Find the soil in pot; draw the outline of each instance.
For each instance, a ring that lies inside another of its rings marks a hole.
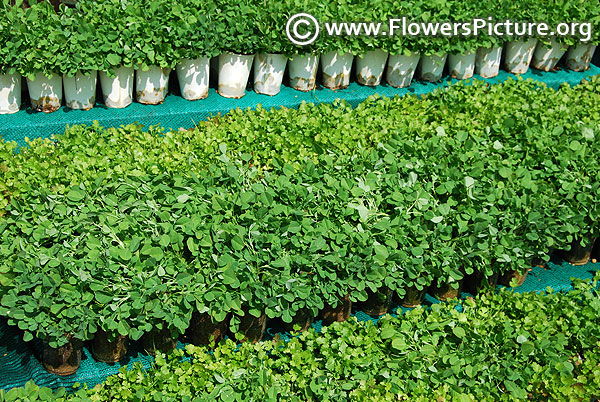
[[[441,55],[443,56],[433,54],[435,55],[425,55],[421,56],[417,69],[417,75],[420,80],[431,82],[435,82],[439,81],[442,77],[444,69],[447,59],[447,54]]]
[[[496,77],[499,72],[501,61],[502,49],[500,46],[495,48],[481,48],[477,50],[476,56],[475,69],[475,73],[479,75],[484,78],[489,78]]]
[[[532,38],[528,40],[520,40],[508,42],[506,44],[505,53],[504,68],[509,72],[515,74],[524,74],[529,70],[529,66],[532,60],[534,51],[537,44],[537,38]]]
[[[341,322],[345,321],[350,317],[352,305],[349,293],[342,298],[341,297],[336,307],[326,304],[320,314],[320,318],[324,324],[328,325],[334,322]]]
[[[458,298],[461,292],[462,282],[463,281],[459,281],[457,289],[453,287],[448,283],[442,284],[435,284],[430,287],[430,291],[431,295],[442,301],[444,301],[455,298]]]
[[[482,272],[478,271],[474,271],[473,273],[465,277],[463,284],[463,290],[473,295],[476,295],[482,291],[486,289],[493,289],[497,284],[500,275],[496,272],[490,277],[485,276]]]
[[[92,354],[95,360],[107,363],[114,363],[120,361],[125,357],[129,340],[127,336],[118,335],[116,339],[109,341],[107,332],[100,330],[95,335],[92,342]]]
[[[353,61],[353,56],[351,53],[347,53],[335,51],[331,51],[323,54],[321,57],[322,75],[323,85],[332,90],[344,89],[349,86],[351,69]]]
[[[50,373],[62,376],[73,375],[77,370],[81,363],[83,342],[75,339],[70,339],[69,342],[62,346],[57,348],[50,347],[47,342],[44,342],[42,348],[42,364],[46,371]]]
[[[290,86],[297,90],[306,92],[307,91],[311,91],[315,89],[317,72],[319,64],[319,55],[314,55],[309,54],[305,55],[298,55],[288,61],[288,73]]]
[[[367,51],[364,55],[357,56],[356,61],[356,80],[360,85],[371,86],[376,86],[380,84],[382,79],[388,57],[388,53],[380,49]]]
[[[256,343],[260,341],[265,331],[266,327],[267,316],[264,312],[258,317],[253,316],[246,311],[244,316],[240,318],[239,328],[238,333],[245,335],[242,342],[247,342]]]
[[[177,339],[174,338],[172,332],[167,327],[162,329],[155,329],[143,335],[142,340],[143,349],[148,353],[154,356],[157,352],[168,353],[176,348],[177,343]]]
[[[399,301],[400,305],[407,308],[413,308],[422,305],[424,299],[426,294],[427,288],[424,288],[420,290],[413,286],[410,286],[406,288],[405,296]]]
[[[314,320],[314,317],[311,309],[304,308],[297,311],[295,316],[293,318],[291,323],[287,323],[283,322],[282,327],[285,331],[290,332],[297,332],[294,330],[294,326],[299,326],[299,332],[302,332],[310,328]]]
[[[582,247],[578,239],[572,242],[570,251],[562,251],[560,254],[563,259],[569,263],[573,265],[584,265],[588,263],[591,257],[593,247],[596,239],[592,239],[586,247]]]
[[[192,344],[200,346],[205,345],[217,344],[224,339],[229,327],[229,320],[230,316],[228,314],[223,321],[215,323],[208,313],[200,313],[194,312],[189,327],[186,334],[189,340]]]
[[[28,76],[27,83],[32,109],[37,112],[51,113],[56,111],[61,108],[63,92],[62,76],[55,74],[51,77],[49,77],[42,73],[37,73],[32,81]]]
[[[380,316],[386,314],[389,308],[391,302],[392,296],[392,291],[387,287],[383,287],[375,292],[368,290],[367,293],[368,297],[367,300],[361,303],[358,308],[367,314],[373,316]]]
[[[517,287],[522,285],[527,277],[528,271],[523,272],[525,273],[520,273],[519,271],[515,270],[505,272],[502,276],[499,277],[498,283],[505,286],[510,286],[510,284],[513,278],[516,278],[518,282],[517,283]]]
[[[570,47],[567,53],[565,63],[567,68],[571,70],[579,72],[588,70],[590,66],[590,63],[595,51],[596,46],[588,43],[582,43]]]

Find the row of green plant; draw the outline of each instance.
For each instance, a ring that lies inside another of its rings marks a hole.
[[[283,108],[267,110],[259,106],[254,110],[235,109],[225,115],[220,115],[201,122],[192,130],[167,131],[157,126],[148,128],[135,124],[114,128],[103,128],[98,125],[67,127],[64,133],[47,139],[26,139],[27,146],[19,148],[15,142],[0,140],[0,209],[4,209],[11,199],[32,188],[44,188],[62,194],[71,186],[81,184],[88,186],[100,175],[114,178],[132,175],[191,172],[199,173],[225,153],[231,158],[242,152],[251,156],[248,164],[264,170],[272,170],[274,154],[280,161],[297,166],[305,157],[317,163],[317,156],[330,151],[351,156],[357,149],[370,149],[388,141],[393,135],[412,140],[444,133],[452,137],[463,131],[483,136],[503,130],[513,132],[513,141],[524,138],[524,132],[563,130],[565,137],[572,131],[579,132],[589,140],[597,137],[598,117],[593,111],[597,109],[600,78],[594,77],[573,88],[565,85],[556,91],[528,80],[512,80],[493,86],[481,82],[459,83],[422,96],[410,94],[392,99],[372,97],[354,108],[344,101],[316,105],[303,103],[296,109]],[[540,154],[532,156],[542,159],[548,150],[542,150]],[[580,150],[574,142],[572,153]]]
[[[379,0],[367,3],[356,0],[336,0],[325,3],[315,0],[260,1],[256,0],[152,0],[80,0],[74,8],[62,7],[58,14],[47,1],[29,1],[31,7],[24,8],[21,0],[16,0],[14,5],[4,1],[0,7],[0,73],[17,71],[30,77],[39,72],[49,75],[57,73],[73,75],[79,71],[85,72],[96,70],[111,72],[113,68],[123,65],[146,69],[150,66],[173,67],[183,59],[217,55],[225,51],[244,54],[267,53],[282,53],[290,55],[336,50],[362,54],[368,50],[381,48],[395,54],[418,52],[426,54],[473,51],[480,47],[496,46],[511,38],[485,35],[449,38],[440,37],[366,36],[328,36],[323,33],[317,42],[309,48],[296,47],[286,38],[285,27],[289,17],[299,12],[311,13],[320,21],[366,21],[381,22],[384,30],[388,29],[387,18],[407,17],[410,21],[421,22],[469,21],[490,16],[499,21],[542,21],[554,26],[562,22],[589,22],[594,25],[592,43],[597,43],[600,23],[598,4],[588,0],[542,2],[537,0],[468,2],[453,0],[430,2],[422,0],[403,1]],[[567,46],[579,42],[579,37],[556,38]]]
[[[228,339],[209,353],[206,348],[189,345],[167,357],[159,355],[150,371],[138,365],[108,378],[103,385],[68,393],[64,388],[56,391],[37,387],[32,381],[24,387],[0,392],[0,401],[115,401],[308,401],[433,401],[509,401],[588,400],[600,397],[600,301],[596,280],[592,284],[580,282],[569,293],[515,293],[504,291],[467,300],[459,306],[454,303],[435,304],[429,309],[417,308],[397,317],[385,316],[376,324],[352,320],[325,327],[318,333],[311,329],[286,342],[278,339],[253,345],[247,343],[238,346]]]
[[[392,136],[386,143],[348,155],[330,150],[292,164],[271,155],[267,170],[247,152],[223,154],[210,167],[193,159],[189,174],[168,172],[166,159],[131,177],[137,167],[111,157],[114,169],[87,175],[87,182],[57,192],[44,182],[30,183],[10,204],[0,225],[0,313],[25,331],[25,339],[43,338],[55,346],[66,342],[66,333],[83,340],[91,337],[98,329],[136,339],[153,329],[168,328],[174,336],[184,333],[194,312],[209,313],[214,321],[222,321],[231,312],[230,328],[235,332],[243,315],[266,316],[289,322],[304,309],[314,315],[327,304],[334,306],[345,295],[358,302],[386,286],[403,298],[408,288],[423,289],[436,284],[458,288],[464,276],[477,272],[487,277],[513,270],[526,270],[535,259],[548,260],[549,248],[568,249],[575,239],[587,243],[599,233],[599,207],[596,199],[600,184],[596,133],[600,99],[597,79],[574,89],[549,90],[524,81],[497,86],[461,84],[422,99],[373,100],[357,109],[366,112],[365,119],[342,128],[348,134],[358,125],[365,132],[385,127]],[[13,157],[35,166],[35,146]],[[76,165],[103,160],[91,147],[89,156],[78,155]],[[319,107],[303,111],[306,123],[323,117]],[[60,154],[61,140],[48,151]],[[344,109],[323,109],[344,115]],[[276,132],[276,124],[263,127]],[[526,107],[516,109],[517,99]],[[116,154],[131,152],[125,147]]]

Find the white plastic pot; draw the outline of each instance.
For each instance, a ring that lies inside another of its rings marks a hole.
[[[290,59],[288,65],[288,73],[291,86],[295,89],[301,91],[310,91],[314,89],[316,84],[316,77],[319,64],[319,55],[305,54],[307,55],[297,55]]]
[[[447,58],[447,54],[439,55],[425,55],[421,56],[420,62],[417,69],[418,73],[418,79],[430,82],[434,82],[439,81],[442,77],[444,68]]]
[[[515,74],[523,74],[527,72],[529,68],[537,42],[537,38],[529,38],[531,39],[506,42],[505,53],[504,68],[509,72]]]
[[[538,42],[532,60],[532,67],[539,70],[546,71],[551,71],[558,63],[564,54],[566,50],[564,47],[553,39],[551,39],[549,44],[545,44],[541,42]]]
[[[398,88],[410,86],[412,81],[420,59],[420,55],[418,53],[414,53],[409,56],[401,55],[390,55],[386,72],[386,81],[392,86]]]
[[[277,95],[280,91],[283,78],[288,59],[285,55],[277,54],[257,54],[254,60],[254,91],[257,93],[269,95]]]
[[[346,53],[335,51],[330,51],[321,55],[321,65],[323,84],[326,88],[334,90],[347,88],[350,82],[350,76],[353,59],[353,55],[350,53]]]
[[[62,89],[62,77],[57,74],[53,74],[51,78],[42,73],[37,73],[32,81],[29,77],[27,80],[29,94],[32,107],[35,111],[49,113],[53,112],[59,109],[61,105],[63,92]]]
[[[580,72],[581,71],[585,71],[589,69],[591,60],[594,54],[596,47],[595,45],[581,43],[570,47],[567,53],[566,58],[566,67],[571,70]]]
[[[240,55],[227,52],[220,55],[218,60],[219,64],[218,85],[218,93],[222,96],[229,98],[242,98],[245,94],[254,55]]]
[[[103,71],[100,72],[100,79],[105,105],[111,108],[124,108],[131,104],[133,99],[133,89],[134,71],[133,67],[120,67],[113,70],[114,78],[110,77]]]
[[[490,78],[495,77],[498,75],[501,63],[502,49],[501,47],[496,47],[494,48],[479,48],[476,53],[475,70],[476,74],[477,74],[484,78]]]
[[[13,74],[0,74],[0,114],[11,114],[19,111],[21,103],[21,85],[22,79],[19,73],[15,73]]]
[[[363,56],[357,56],[356,63],[357,74],[356,79],[359,84],[367,86],[376,86],[380,84],[385,70],[388,53],[380,49],[377,49],[366,52]]]
[[[206,98],[209,92],[210,60],[208,57],[204,57],[196,59],[184,59],[177,65],[176,70],[180,90],[183,98],[187,100],[197,100]]]
[[[74,76],[63,75],[64,94],[65,96],[66,106],[71,109],[75,109],[88,110],[94,107],[96,99],[97,71],[90,71],[87,75],[78,71]]]
[[[163,68],[156,66],[150,66],[147,71],[143,71],[140,69],[136,71],[136,98],[139,103],[145,104],[156,105],[163,102],[168,91],[169,77],[171,69],[169,68]]]
[[[450,54],[448,57],[448,65],[451,78],[462,79],[467,79],[472,78],[474,74],[475,66],[476,52],[469,52],[464,54]]]

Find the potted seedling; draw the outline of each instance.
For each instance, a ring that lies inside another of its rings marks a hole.
[[[350,74],[354,57],[352,53],[340,50],[329,50],[322,54],[320,59],[323,84],[326,88],[334,90],[347,88],[350,82]]]
[[[135,24],[129,24],[130,16],[138,6],[132,2],[122,3],[116,0],[110,0],[99,4],[93,4],[84,2],[80,3],[85,20],[92,24],[97,34],[96,39],[101,41],[95,45],[100,54],[99,75],[105,106],[112,108],[124,108],[131,104],[133,100],[134,70],[133,66],[134,40],[133,35],[136,28]]]
[[[382,33],[377,37],[364,35],[353,38],[353,51],[357,54],[356,61],[356,82],[361,85],[370,86],[376,86],[381,83],[385,71],[388,58],[388,53],[386,39],[388,32]],[[387,13],[386,6],[386,2],[361,3],[353,6],[359,9],[354,9],[355,15],[361,15],[362,21],[375,22]]]
[[[254,87],[254,92],[274,96],[280,92],[289,54],[293,53],[294,47],[290,41],[285,36],[280,34],[283,30],[281,21],[285,21],[285,13],[287,9],[285,2],[275,2],[267,5],[265,10],[258,14],[258,21],[256,21],[256,25],[260,41],[254,61]]]
[[[167,13],[170,19],[168,24],[175,34],[169,39],[173,50],[176,55],[175,59],[179,61],[176,67],[176,71],[181,95],[185,100],[197,100],[207,98],[209,91],[210,65],[210,58],[218,55],[216,33],[219,29],[216,22],[209,16],[214,15],[217,4],[198,0],[191,0],[183,3],[177,3],[173,8],[172,12]]]
[[[154,105],[160,104],[164,101],[168,91],[170,72],[179,60],[177,55],[173,48],[173,43],[179,32],[176,26],[168,26],[169,30],[164,28],[165,22],[163,16],[173,14],[172,5],[158,1],[147,3],[141,3],[135,8],[128,7],[130,23],[133,38],[134,64],[136,70],[135,81],[136,100],[140,103]]]
[[[585,25],[587,29],[583,30],[584,25],[580,25],[580,30],[575,36],[570,38],[573,42],[567,52],[565,59],[565,64],[568,69],[575,71],[584,71],[588,70],[597,45],[600,41],[600,34],[596,28],[600,20],[597,10],[597,5],[592,2],[574,2],[570,8],[570,12],[569,21],[584,21],[589,25]]]
[[[23,27],[20,38],[21,46],[25,54],[19,67],[21,74],[27,77],[27,82],[31,104],[34,110],[49,113],[58,110],[62,103],[63,90],[62,85],[62,78],[59,72],[60,59],[67,56],[62,53],[65,38],[60,28],[60,21],[52,6],[46,2],[39,2],[26,9],[23,18]]]
[[[414,44],[408,41],[407,39],[400,36],[388,37],[384,44],[389,53],[385,78],[387,83],[396,88],[407,87],[411,85],[412,81],[420,59],[420,54],[414,50]]]
[[[451,37],[449,45],[448,68],[450,76],[457,79],[471,79],[475,71],[476,53],[481,41],[480,37]],[[451,2],[450,11],[452,20],[457,22],[467,20],[471,17],[479,15],[481,18],[486,7],[482,10],[480,5],[476,5],[472,2]]]
[[[4,16],[6,23],[0,26],[0,41],[3,45],[0,48],[0,114],[11,114],[19,111],[21,104],[21,92],[22,78],[17,69],[21,62],[20,59],[24,54],[20,48],[17,40],[23,15],[23,9],[20,7],[10,7],[3,5],[0,9]]]
[[[538,40],[532,33],[517,31],[516,29],[512,36],[507,36],[507,41],[504,48],[504,69],[509,72],[515,74],[525,74],[529,69]],[[544,14],[542,3],[531,0],[527,0],[518,3],[514,2],[503,2],[499,11],[501,20],[506,19],[521,23],[524,21],[539,21]]]
[[[61,62],[60,68],[63,80],[65,101],[67,108],[87,110],[95,106],[96,98],[97,73],[100,63],[100,55],[95,47],[91,45],[97,36],[94,25],[84,19],[86,13],[74,8],[66,8],[61,18],[61,30],[72,33],[65,40],[63,51],[66,57]]]
[[[222,51],[218,58],[218,93],[222,96],[229,98],[240,98],[245,95],[249,77],[256,51],[260,41],[260,37],[254,24],[257,18],[259,5],[247,0],[235,3],[225,3],[220,6],[221,11],[219,23],[224,27],[218,36],[219,47]]]

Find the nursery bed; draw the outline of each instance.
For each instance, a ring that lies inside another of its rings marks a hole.
[[[409,88],[395,88],[388,85],[373,87],[362,86],[353,81],[347,89],[334,91],[321,87],[317,90],[304,93],[285,86],[277,96],[260,95],[250,90],[240,99],[225,98],[217,94],[214,88],[210,89],[208,98],[196,101],[189,101],[173,94],[168,95],[162,105],[154,106],[135,103],[123,109],[110,109],[101,104],[87,111],[73,110],[63,107],[52,114],[34,113],[29,107],[12,115],[0,115],[0,136],[9,141],[16,141],[20,146],[25,145],[25,138],[46,138],[54,134],[62,133],[67,125],[90,124],[97,119],[103,127],[116,127],[136,121],[146,126],[161,124],[164,128],[177,129],[181,127],[189,128],[211,116],[225,113],[234,108],[253,108],[260,104],[265,108],[280,107],[295,108],[303,102],[316,103],[330,103],[339,98],[343,99],[355,106],[370,96],[377,94],[389,97],[410,93],[424,94],[458,80],[447,78],[438,83],[429,83],[415,80]],[[531,70],[521,76],[526,79],[530,78],[557,89],[563,82],[573,86],[585,78],[600,74],[600,67],[592,64],[590,70],[583,72],[576,72],[568,70],[561,70],[550,72]],[[503,82],[514,75],[501,70],[497,77],[484,80],[491,83]]]
[[[80,367],[76,374],[70,376],[62,377],[47,373],[35,356],[36,346],[22,341],[19,331],[13,327],[9,327],[3,318],[0,322],[0,389],[8,389],[24,386],[27,381],[33,379],[38,386],[45,386],[55,389],[61,387],[71,387],[77,383],[82,384],[87,383],[89,388],[101,383],[109,376],[117,373],[121,367],[125,366],[129,368],[136,362],[142,363],[147,368],[151,368],[153,358],[141,352],[137,345],[132,345],[125,359],[120,363],[111,364],[95,362],[88,348],[84,348],[82,362]],[[558,291],[566,291],[572,289],[571,278],[591,279],[596,271],[600,270],[600,264],[589,263],[582,266],[574,266],[562,261],[549,262],[547,268],[534,267],[527,277],[523,285],[516,289],[517,292],[540,292],[550,287]],[[265,339],[271,338],[279,333],[282,338],[289,339],[289,333],[280,333],[278,328],[271,327],[266,330]],[[361,311],[353,311],[353,315],[360,321],[377,320]],[[437,300],[427,294],[426,304],[438,303]],[[317,330],[321,330],[321,321],[316,321],[312,326]],[[178,341],[178,348],[182,348],[184,344]],[[392,311],[396,311],[397,307],[393,307]],[[463,297],[469,296],[463,292]]]

